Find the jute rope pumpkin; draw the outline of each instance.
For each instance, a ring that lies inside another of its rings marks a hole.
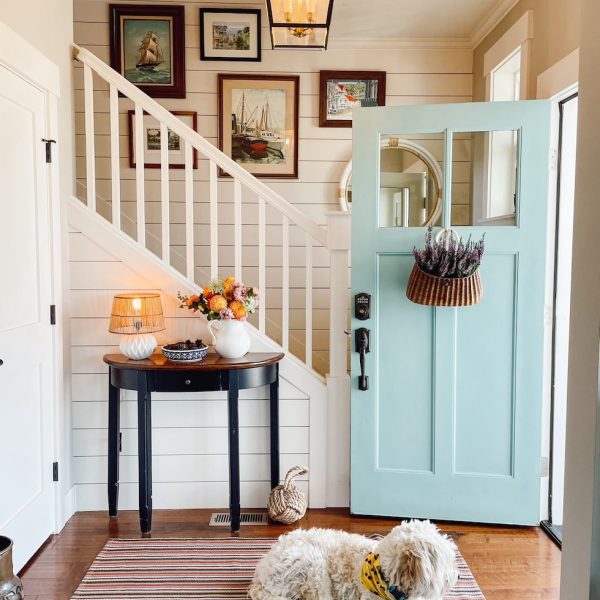
[[[304,493],[292,483],[294,479],[301,476],[306,475],[309,471],[308,467],[296,466],[289,470],[285,477],[284,482],[273,489],[270,495],[268,503],[268,513],[270,518],[275,521],[286,524],[291,524],[303,518],[306,512],[307,506],[307,502]]]

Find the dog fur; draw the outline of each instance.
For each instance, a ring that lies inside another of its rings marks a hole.
[[[249,597],[253,600],[373,600],[378,597],[363,587],[360,577],[364,560],[370,552],[374,551],[380,555],[382,570],[388,582],[403,591],[409,600],[441,600],[444,594],[454,586],[458,576],[453,542],[428,521],[404,521],[379,542],[361,535],[336,530],[324,529],[297,530],[282,536],[257,566],[254,578],[249,589]]]

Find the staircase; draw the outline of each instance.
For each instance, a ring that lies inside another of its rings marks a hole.
[[[110,240],[111,250],[154,281],[160,279],[162,290],[174,296],[175,292],[198,293],[209,278],[232,275],[250,285],[257,285],[262,292],[258,312],[249,321],[254,349],[279,349],[287,354],[281,371],[291,384],[310,396],[310,506],[343,505],[347,502],[348,420],[347,330],[348,302],[349,214],[341,212],[328,213],[325,229],[242,167],[86,49],[73,46],[73,55],[83,73],[85,164],[77,189],[79,199],[73,199],[69,208],[70,223],[101,245]],[[135,181],[123,179],[120,143],[123,109],[131,107],[135,115],[133,142],[136,158]],[[150,173],[144,166],[143,116],[146,112],[158,121],[161,133],[160,170]],[[108,90],[109,158],[96,156],[96,90]],[[185,167],[178,173],[169,168],[167,140],[169,130],[180,136],[185,156]],[[159,201],[148,203],[148,187],[158,191]],[[109,171],[109,182],[102,176],[102,194],[97,169]],[[199,154],[198,169],[194,169],[194,151]],[[231,177],[219,180],[219,169]],[[313,288],[317,277],[321,289]]]

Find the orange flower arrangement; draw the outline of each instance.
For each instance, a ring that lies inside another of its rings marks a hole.
[[[193,295],[185,296],[178,292],[178,297],[181,303],[179,308],[186,308],[195,312],[199,311],[207,316],[208,320],[214,320],[218,319],[225,320],[233,319],[243,321],[247,319],[248,315],[254,312],[259,304],[259,290],[255,287],[247,287],[241,282],[232,277],[224,279],[218,277],[207,284],[200,295]]]

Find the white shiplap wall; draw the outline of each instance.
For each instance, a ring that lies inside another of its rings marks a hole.
[[[217,72],[259,73],[290,73],[300,75],[299,180],[266,180],[269,185],[323,226],[326,212],[338,209],[337,186],[345,165],[351,157],[351,129],[318,128],[318,91],[319,71],[323,69],[359,70],[385,70],[387,74],[387,105],[398,105],[471,101],[472,88],[472,54],[470,50],[429,48],[337,48],[333,39],[327,51],[271,50],[265,14],[263,9],[263,53],[261,63],[221,62],[202,62],[199,57],[199,6],[265,6],[260,2],[209,1],[200,3],[185,1],[186,34],[187,98],[158,100],[170,110],[197,110],[199,133],[217,145]],[[314,275],[313,364],[320,373],[326,373],[328,356],[328,310],[329,258],[326,249],[315,247],[313,255]],[[75,41],[109,62],[108,0],[74,0]],[[290,278],[292,289],[290,297],[290,349],[300,357],[304,357],[304,235],[293,226],[290,233]],[[267,252],[267,289],[264,295],[268,309],[267,333],[280,341],[281,305],[281,232],[279,215],[268,211]],[[98,204],[109,214],[110,192],[110,153],[107,86],[96,80],[95,106],[96,114],[96,160]],[[208,170],[206,161],[200,161],[200,168],[194,172],[196,281],[202,285],[206,278],[209,251],[203,240],[208,239]],[[126,111],[132,107],[127,99],[121,99],[120,144],[124,229],[135,232],[135,172],[129,168]],[[172,259],[174,266],[183,272],[185,267],[184,183],[181,171],[171,171]],[[233,271],[233,210],[231,181],[224,180],[219,185],[220,273],[227,274]],[[256,197],[245,197],[243,210],[244,280],[252,284],[258,280],[256,239],[258,219]],[[146,170],[147,233],[150,248],[158,252],[160,247],[160,175],[158,170]],[[82,75],[81,69],[75,69],[77,175],[80,180],[85,176]],[[460,202],[460,182],[455,179],[456,204]]]
[[[78,231],[69,232],[71,305],[73,428],[73,481],[77,488],[77,510],[106,509],[108,369],[101,359],[105,353],[118,351],[118,336],[107,332],[112,298],[116,292],[153,289],[152,283]],[[160,508],[227,507],[228,498],[227,411],[225,393],[153,394],[153,452],[154,506]],[[242,392],[240,402],[241,494],[244,507],[264,507],[270,487],[268,387]],[[281,382],[281,456],[283,472],[292,466],[309,463],[309,397],[282,377]],[[120,505],[124,509],[135,509],[137,505],[137,431],[135,394],[123,391],[121,408],[123,440]],[[176,300],[163,293],[162,299],[168,331],[157,334],[159,343],[206,336],[206,330],[200,318],[178,308]],[[298,485],[308,493],[308,477]]]

